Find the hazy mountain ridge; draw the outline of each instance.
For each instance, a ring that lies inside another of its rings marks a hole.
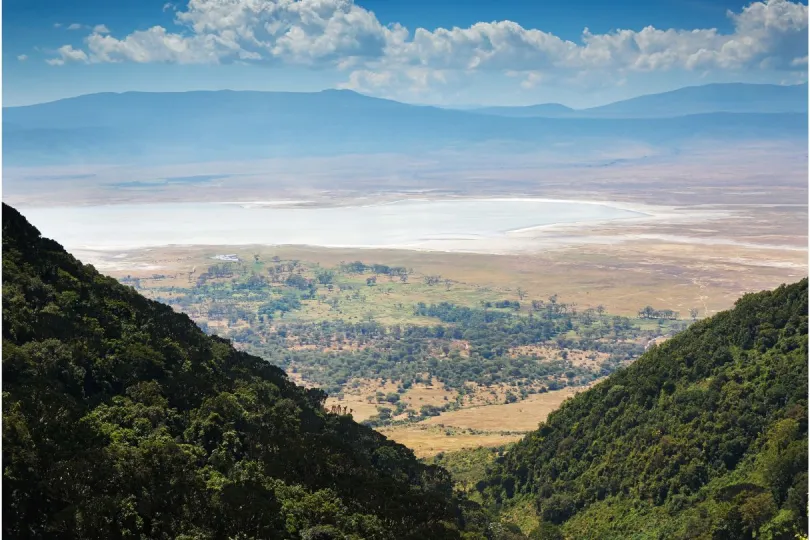
[[[806,113],[808,109],[808,85],[779,85],[728,83],[686,87],[667,92],[645,95],[592,108],[574,109],[555,103],[510,107],[486,107],[473,110],[479,113],[515,117],[594,118],[658,118],[722,112],[729,113]]]
[[[573,117],[580,111],[558,103],[543,103],[539,104],[524,106],[497,106],[468,109],[468,111],[483,114],[489,114],[497,116],[516,117],[541,117],[550,118]]]
[[[84,162],[104,163],[255,159],[270,157],[390,152],[419,152],[441,148],[463,148],[475,143],[495,142],[529,146],[571,144],[597,148],[604,140],[638,142],[666,147],[697,139],[719,140],[807,138],[807,116],[795,113],[709,113],[658,119],[610,118],[515,118],[408,104],[365,96],[344,89],[310,93],[246,92],[221,91],[215,92],[93,94],[38,105],[4,108],[4,157],[8,165],[54,164]]]

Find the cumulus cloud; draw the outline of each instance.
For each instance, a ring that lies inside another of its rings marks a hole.
[[[106,25],[102,24],[98,24],[100,25],[96,25],[93,29],[93,32],[99,34],[109,34],[110,32]]]
[[[88,55],[83,50],[74,48],[70,45],[65,45],[56,50],[58,57],[45,60],[47,64],[58,66],[64,65],[67,62],[88,62]]]
[[[69,30],[79,30],[85,28],[84,26],[78,23],[72,23],[66,28]]]
[[[347,81],[337,86],[342,89],[363,90],[373,93],[385,95],[389,97],[413,99],[432,91],[438,86],[447,85],[452,82],[456,82],[457,75],[450,71],[444,71],[421,67],[409,67],[404,69],[388,70],[355,70],[350,73]]]
[[[728,12],[734,31],[724,34],[713,28],[688,30],[648,28],[637,30],[621,30],[596,35],[586,28],[578,41],[565,40],[541,29],[526,28],[512,21],[480,22],[466,28],[408,29],[398,24],[383,25],[374,14],[350,0],[190,0],[184,9],[167,3],[163,8],[175,10],[176,32],[157,26],[118,38],[96,28],[85,40],[80,59],[60,53],[56,61],[123,62],[223,63],[238,61],[273,64],[277,63],[336,68],[349,71],[347,86],[358,88],[376,88],[408,82],[417,89],[426,84],[443,84],[449,73],[469,73],[489,70],[518,75],[524,87],[529,88],[555,77],[575,77],[584,72],[646,72],[678,69],[699,71],[767,69],[805,71],[807,64],[808,6],[787,0],[766,0],[750,4],[738,12]]]

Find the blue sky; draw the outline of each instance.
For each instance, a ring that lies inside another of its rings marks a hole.
[[[807,4],[782,0],[747,3],[713,0],[600,1],[574,0],[563,2],[516,0],[190,0],[170,3],[151,0],[5,0],[3,7],[3,105],[27,104],[100,91],[179,91],[197,89],[240,89],[308,91],[337,87],[404,101],[452,106],[557,102],[576,107],[591,106],[637,95],[708,82],[752,82],[790,84],[807,81]]]

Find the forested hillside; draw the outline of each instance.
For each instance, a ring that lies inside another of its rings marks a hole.
[[[476,487],[493,508],[505,512],[520,507],[536,512],[541,524],[535,534],[541,538],[793,538],[807,531],[808,473],[807,436],[808,284],[806,280],[768,292],[745,295],[733,309],[693,325],[690,329],[643,355],[637,362],[561,406],[542,426],[511,449]]]
[[[280,369],[259,358],[235,350],[227,341],[205,335],[191,320],[78,262],[56,243],[42,237],[17,211],[3,204],[3,533],[10,538],[252,538],[363,539],[524,538],[512,525],[490,524],[482,509],[456,492],[446,470],[417,462],[410,451],[344,415],[328,414],[323,407],[325,393],[295,386]],[[547,422],[500,457],[479,452],[475,460],[455,464],[468,475],[458,480],[508,522],[515,515],[530,538],[792,538],[807,531],[807,279],[796,284],[741,298],[734,309],[698,323],[562,406]],[[475,481],[492,460],[484,479]]]
[[[15,210],[3,204],[3,537],[14,538],[281,538],[329,539],[460,538],[459,530],[483,529],[486,523],[476,506],[453,496],[450,477],[443,469],[418,463],[411,451],[354,422],[351,417],[325,413],[323,392],[294,386],[283,371],[256,357],[234,350],[227,341],[206,336],[191,320],[80,263],[51,240],[45,239]],[[469,532],[463,537],[482,538]]]

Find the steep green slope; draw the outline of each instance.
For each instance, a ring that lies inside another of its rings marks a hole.
[[[535,509],[543,524],[541,537],[551,538],[560,533],[570,538],[792,538],[807,527],[807,441],[808,279],[795,284],[741,298],[735,308],[693,325],[690,329],[642,356],[636,363],[562,406],[537,430],[513,447],[477,487],[492,506],[504,510],[519,504]]]
[[[465,518],[483,519],[470,504],[454,499],[450,478],[444,469],[419,463],[410,450],[345,417],[326,413],[322,407],[325,396],[320,390],[306,390],[291,383],[283,372],[259,358],[236,351],[226,341],[204,335],[189,318],[142,296],[74,259],[56,243],[43,237],[15,210],[3,204],[3,536],[10,538],[398,538],[458,538]]]

